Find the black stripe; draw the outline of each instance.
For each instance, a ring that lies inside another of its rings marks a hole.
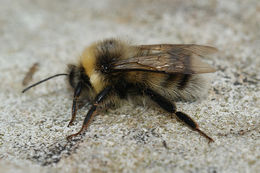
[[[166,88],[170,86],[172,82],[176,80],[178,78],[178,74],[170,74],[166,76],[164,81],[161,82],[161,86],[163,87],[167,87]]]
[[[187,87],[188,82],[191,78],[191,75],[189,74],[184,74],[182,78],[178,84],[178,89],[182,90],[185,89],[186,85]]]

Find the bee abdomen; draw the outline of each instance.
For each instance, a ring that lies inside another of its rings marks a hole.
[[[182,90],[186,88],[192,76],[193,75],[187,74],[171,74],[167,75],[164,79],[164,80],[161,81],[161,86],[167,88],[171,87],[174,83],[180,91],[181,90]]]
[[[188,83],[191,78],[191,75],[189,74],[183,74],[179,81],[178,85],[178,89],[182,90],[185,89]]]
[[[178,74],[171,74],[167,75],[164,79],[163,81],[162,79],[161,86],[166,88],[170,87],[173,82],[177,80],[178,80],[179,76]]]

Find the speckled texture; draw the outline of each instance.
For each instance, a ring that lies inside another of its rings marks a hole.
[[[260,172],[260,103],[259,99],[260,59],[260,0],[204,0],[196,1],[168,0],[159,1],[145,0],[141,2],[137,0],[131,1],[109,0],[105,1],[67,0],[54,1],[50,0],[1,0],[0,13],[0,77],[1,81],[0,90],[0,172],[140,172]],[[74,126],[67,128],[71,111],[72,93],[68,90],[66,81],[61,77],[41,85],[25,94],[21,94],[23,78],[32,64],[36,62],[40,63],[39,70],[34,74],[33,82],[53,74],[65,71],[67,63],[77,62],[77,58],[84,47],[94,41],[110,37],[122,37],[135,43],[145,44],[158,43],[191,43],[213,45],[221,51],[217,55],[205,60],[219,70],[213,75],[208,97],[204,100],[191,103],[177,103],[178,108],[186,112],[196,119],[202,128],[215,139],[215,143],[209,145],[207,140],[161,111],[127,104],[116,110],[109,110],[96,116],[93,122],[83,137],[68,143],[64,138],[79,129],[87,108],[80,110]]]

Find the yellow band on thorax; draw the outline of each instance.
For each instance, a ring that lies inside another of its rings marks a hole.
[[[104,79],[101,73],[96,70],[96,63],[95,48],[96,44],[94,44],[87,48],[86,48],[81,56],[81,62],[86,73],[90,80],[90,84],[91,83],[93,87],[96,92],[97,93],[98,93],[103,89],[105,84],[104,83]]]

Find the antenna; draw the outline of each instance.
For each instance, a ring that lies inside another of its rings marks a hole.
[[[53,76],[51,76],[38,82],[31,85],[26,88],[21,92],[24,93],[31,88],[36,86],[44,82],[49,80],[50,79],[60,76],[65,75],[67,76],[69,74],[64,73],[58,74],[57,74]]]

